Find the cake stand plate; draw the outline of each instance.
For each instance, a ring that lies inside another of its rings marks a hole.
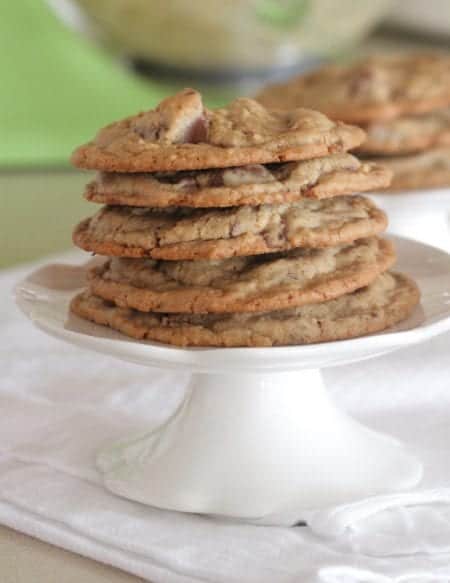
[[[420,190],[389,193],[389,192],[371,195],[377,206],[383,209],[389,217],[389,232],[399,236],[410,237],[428,244],[450,251],[450,188],[441,188],[437,189]]]
[[[17,301],[22,311],[41,329],[51,335],[81,347],[143,365],[192,372],[191,381],[182,404],[162,426],[151,427],[144,433],[111,445],[98,454],[98,468],[103,473],[105,486],[119,495],[161,508],[214,515],[255,523],[291,525],[307,518],[309,511],[371,495],[402,490],[415,486],[421,479],[422,465],[405,447],[392,438],[368,429],[337,408],[324,387],[320,369],[370,358],[421,342],[450,329],[450,254],[418,242],[396,238],[400,269],[413,276],[421,288],[422,304],[406,322],[386,332],[356,339],[314,345],[266,348],[179,348],[148,341],[136,341],[106,328],[84,321],[68,312],[69,301],[83,284],[86,266],[49,265],[30,274],[17,288]]]

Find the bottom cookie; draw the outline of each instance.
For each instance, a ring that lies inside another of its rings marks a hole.
[[[393,179],[390,186],[384,189],[387,191],[400,191],[443,187],[450,186],[450,147],[444,147],[427,150],[419,153],[406,156],[397,156],[377,158],[377,162],[381,163],[393,172]]]
[[[71,309],[75,314],[93,322],[110,327],[131,337],[142,340],[151,340],[181,346],[195,346],[240,347],[290,345],[308,344],[352,338],[380,331],[407,318],[420,300],[420,293],[415,283],[408,277],[395,273],[383,273],[369,286],[326,302],[273,312],[229,314],[211,314],[207,315],[144,313],[128,308],[120,308],[86,291],[78,295],[72,300]]]

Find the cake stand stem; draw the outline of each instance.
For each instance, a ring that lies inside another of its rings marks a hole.
[[[421,479],[421,464],[395,440],[366,428],[338,409],[326,392],[319,369],[265,374],[193,374],[185,400],[165,424],[129,440],[116,444],[100,453],[97,466],[103,472],[105,485],[115,493],[150,505],[173,510],[219,515],[252,522],[289,525],[296,523],[310,510],[384,492],[390,492],[410,488]]]

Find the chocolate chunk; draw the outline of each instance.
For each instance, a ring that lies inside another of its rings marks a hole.
[[[223,176],[224,172],[221,168],[216,170],[212,170],[208,171],[203,174],[197,174],[196,179],[197,186],[201,188],[215,187],[219,187],[224,185],[224,181]]]
[[[203,115],[196,119],[186,131],[185,140],[186,143],[192,143],[194,144],[199,143],[203,143],[207,142],[208,130],[208,119]]]

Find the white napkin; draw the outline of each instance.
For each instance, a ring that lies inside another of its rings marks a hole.
[[[326,371],[325,378],[339,404],[367,425],[403,440],[414,448],[425,464],[425,476],[420,488],[408,493],[379,497],[311,514],[309,527],[286,528],[245,525],[155,509],[116,497],[102,487],[94,462],[96,451],[106,443],[163,421],[183,397],[187,376],[144,368],[84,351],[48,337],[33,328],[14,307],[10,289],[26,270],[0,274],[0,320],[2,324],[0,367],[0,522],[49,542],[129,571],[154,582],[275,583],[427,583],[450,580],[450,335],[440,337],[428,343],[384,357]]]

